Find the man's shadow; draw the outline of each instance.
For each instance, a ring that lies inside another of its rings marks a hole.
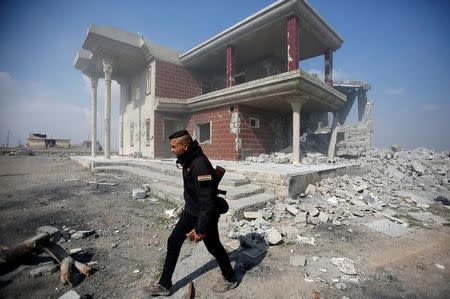
[[[257,233],[250,233],[246,235],[239,237],[240,247],[228,253],[230,260],[235,262],[235,269],[238,286],[247,272],[262,262],[267,253],[268,246],[261,235]],[[201,266],[175,283],[171,289],[171,295],[184,287],[190,282],[211,270],[218,267],[218,264],[215,259],[211,256],[212,260]]]

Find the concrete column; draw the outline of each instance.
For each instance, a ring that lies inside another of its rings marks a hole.
[[[112,64],[107,61],[103,61],[103,70],[105,77],[105,103],[104,126],[104,131],[105,135],[104,140],[104,149],[105,147],[104,155],[106,159],[110,159],[110,149],[111,119],[110,117],[111,113],[111,84]]]
[[[91,83],[91,122],[92,120],[91,129],[91,156],[94,157],[96,156],[97,148],[96,144],[97,142],[97,94],[98,78],[96,77],[90,77]]]
[[[293,144],[292,146],[293,150],[293,154],[292,158],[293,164],[297,165],[300,164],[300,114],[302,105],[302,101],[291,101],[290,104],[292,108],[293,112]]]
[[[364,116],[367,103],[367,95],[365,90],[361,88],[358,92],[358,120],[361,121],[362,121]]]
[[[299,24],[298,17],[294,15],[289,18],[287,22],[287,61],[288,71],[295,70],[299,68],[298,64],[299,64],[299,36]]]
[[[333,84],[332,74],[333,64],[333,58],[332,53],[333,53],[331,49],[326,49],[324,53],[325,65],[325,83],[332,86]]]
[[[336,148],[337,130],[339,125],[338,120],[338,112],[333,112],[333,117],[331,131],[330,144],[329,142],[328,153],[327,162],[329,163],[333,163],[334,161],[335,152]]]
[[[234,80],[233,76],[234,72],[234,60],[233,56],[234,52],[232,47],[230,46],[229,45],[226,49],[226,87],[230,87],[234,85]]]

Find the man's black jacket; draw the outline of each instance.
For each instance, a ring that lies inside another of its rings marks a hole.
[[[217,221],[219,215],[217,211],[216,201],[217,193],[217,180],[215,171],[195,139],[186,152],[177,159],[176,163],[183,165],[184,198],[185,200],[185,211],[194,216],[198,217],[198,222],[195,229],[197,233],[205,234],[209,226],[212,221]]]

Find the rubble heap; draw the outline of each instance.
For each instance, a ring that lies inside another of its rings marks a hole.
[[[423,148],[419,148],[412,151],[405,151],[394,145],[391,149],[375,150],[369,150],[360,158],[361,166],[368,171],[363,176],[352,176],[346,175],[338,177],[324,179],[308,187],[302,196],[295,199],[289,198],[279,201],[274,204],[268,203],[265,208],[253,213],[244,213],[244,219],[236,219],[231,225],[229,237],[234,238],[255,232],[264,236],[275,227],[279,227],[284,236],[292,235],[294,240],[300,232],[299,228],[308,224],[315,225],[328,222],[336,225],[345,224],[349,225],[352,221],[365,216],[382,215],[407,227],[407,221],[399,219],[415,212],[428,210],[438,197],[449,198],[450,190],[449,178],[450,174],[450,158],[447,154],[439,153]],[[288,227],[283,227],[283,222],[288,222]],[[397,214],[402,217],[396,219]]]

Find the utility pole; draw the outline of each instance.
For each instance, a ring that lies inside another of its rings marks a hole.
[[[9,148],[9,142],[10,132],[8,128],[7,136],[6,147]]]

